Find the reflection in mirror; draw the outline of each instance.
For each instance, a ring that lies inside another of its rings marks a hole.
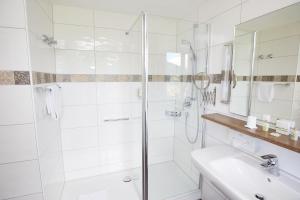
[[[300,2],[293,5],[241,24],[236,27],[234,46],[234,72],[236,83],[232,87],[232,91],[230,111],[237,114],[246,116],[250,114],[258,117],[258,119],[263,119],[263,115],[270,115],[273,123],[278,119],[288,119],[296,122],[297,129],[300,125],[300,56],[299,52],[300,36]]]

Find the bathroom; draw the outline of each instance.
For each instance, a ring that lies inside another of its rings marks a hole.
[[[134,0],[0,0],[0,200],[201,200],[300,200],[300,37],[300,0],[144,0],[140,1]]]

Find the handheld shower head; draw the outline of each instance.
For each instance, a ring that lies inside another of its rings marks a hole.
[[[196,59],[196,54],[193,48],[192,43],[188,40],[181,40],[181,44],[185,46],[188,46],[190,50],[192,53],[194,59]]]

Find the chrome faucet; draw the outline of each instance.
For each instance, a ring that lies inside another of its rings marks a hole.
[[[279,176],[280,175],[278,165],[278,159],[276,155],[272,154],[269,154],[261,156],[262,159],[265,160],[267,160],[261,164],[261,166],[268,170],[270,173],[276,176]]]

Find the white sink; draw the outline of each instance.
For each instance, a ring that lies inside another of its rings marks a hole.
[[[274,176],[260,166],[262,161],[230,146],[221,145],[219,146],[211,147],[194,151],[192,153],[193,164],[200,170],[202,175],[208,179],[216,187],[230,199],[235,200],[255,200],[260,199],[254,196],[257,194],[264,196],[264,200],[300,200],[300,182],[294,177],[282,172],[279,177]]]

